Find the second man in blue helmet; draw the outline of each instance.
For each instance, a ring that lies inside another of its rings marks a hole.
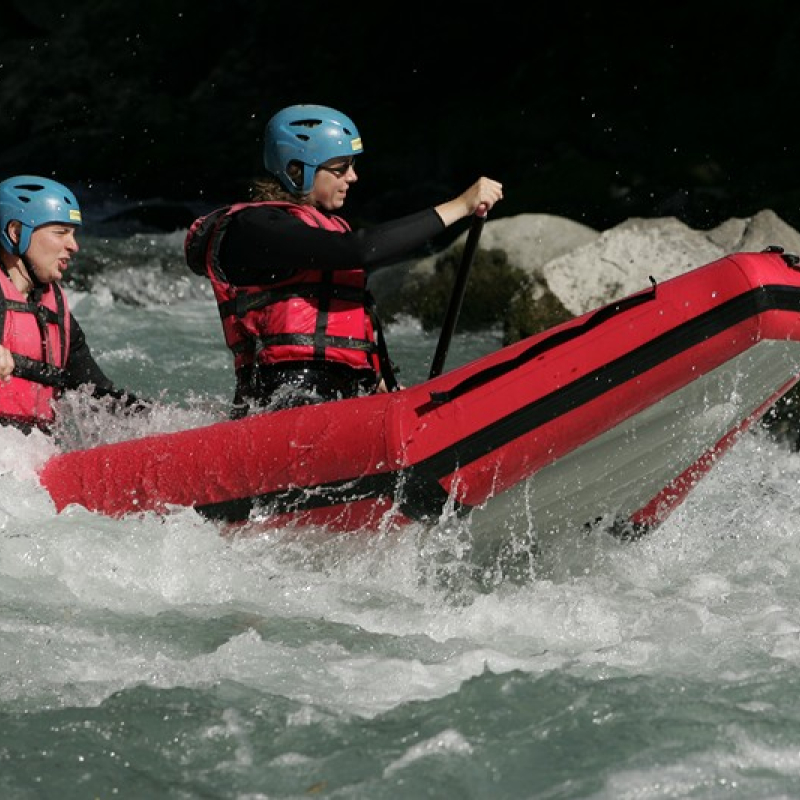
[[[116,388],[94,360],[80,326],[71,312],[60,282],[78,248],[76,233],[83,221],[76,196],[66,187],[50,179],[33,175],[20,175],[0,181],[0,424],[16,426],[27,433],[36,428],[50,433],[55,419],[55,402],[64,390],[90,385],[94,397],[112,396],[121,408],[139,411],[147,409],[137,398]]]
[[[317,105],[294,105],[277,112],[265,126],[264,161],[268,176],[257,184],[254,200],[222,208],[196,221],[186,237],[186,257],[191,270],[210,278],[219,309],[225,340],[233,355],[236,379],[233,416],[244,416],[253,405],[262,410],[340,399],[397,387],[366,281],[371,271],[400,261],[453,223],[474,213],[482,205],[488,210],[503,196],[500,182],[482,177],[457,197],[414,214],[355,232],[338,213],[344,206],[350,186],[358,180],[355,159],[363,153],[362,140],[352,119],[333,108]]]

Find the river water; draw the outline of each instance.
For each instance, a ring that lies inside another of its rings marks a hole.
[[[621,542],[601,531],[576,531],[549,545],[557,551],[512,579],[476,582],[468,560],[469,530],[452,525],[375,537],[303,538],[278,529],[237,540],[190,510],[113,521],[74,507],[57,516],[35,473],[56,447],[42,436],[0,430],[0,798],[364,798],[605,798],[794,798],[800,792],[800,456],[756,430],[721,460],[665,525],[637,542]],[[201,424],[224,416],[233,379],[209,288],[188,274],[181,260],[182,233],[82,240],[88,292],[72,291],[73,306],[101,365],[118,384],[158,402],[152,419],[120,422],[78,396],[65,401],[61,437],[66,447]],[[388,328],[391,351],[408,383],[425,377],[437,340],[406,319]],[[496,332],[456,338],[447,368],[500,345]]]

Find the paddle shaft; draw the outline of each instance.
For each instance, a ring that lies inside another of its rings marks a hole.
[[[465,245],[462,260],[458,271],[437,347],[432,363],[429,378],[434,378],[442,373],[445,359],[447,355],[464,297],[468,275],[473,261],[477,246],[488,212],[485,206],[480,206],[474,215]]]

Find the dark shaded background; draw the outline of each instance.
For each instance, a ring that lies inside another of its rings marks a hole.
[[[234,0],[216,4],[178,0],[95,0],[66,4],[43,0],[4,0],[0,26],[0,176],[29,172],[51,175],[100,199],[114,192],[128,198],[216,204],[246,197],[249,181],[261,173],[262,128],[271,114],[288,103],[317,102],[340,108],[357,121],[366,149],[358,164],[360,183],[351,193],[346,215],[356,224],[387,218],[454,195],[482,173],[504,181],[507,198],[495,211],[496,217],[526,212],[561,214],[603,230],[630,216],[675,216],[699,229],[769,208],[800,229],[798,114],[800,5],[783,1],[675,3],[624,11],[596,3],[529,4],[514,12],[504,4],[357,5]]]

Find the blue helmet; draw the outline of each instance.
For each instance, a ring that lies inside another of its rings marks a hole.
[[[52,223],[62,223],[78,226],[82,223],[81,212],[76,198],[72,191],[61,184],[46,178],[29,175],[19,175],[0,182],[0,243],[5,250],[15,255],[24,255],[28,249],[33,231],[40,226]],[[8,235],[8,224],[13,220],[20,221],[21,227],[20,243],[14,243]]]
[[[306,194],[311,190],[317,167],[332,158],[353,156],[363,153],[361,138],[355,125],[349,117],[329,107],[317,105],[294,105],[285,108],[275,114],[266,125],[264,151],[264,162],[266,169],[276,177],[287,191],[296,195]],[[302,186],[296,185],[287,173],[287,167],[292,162],[299,162],[304,166]]]

